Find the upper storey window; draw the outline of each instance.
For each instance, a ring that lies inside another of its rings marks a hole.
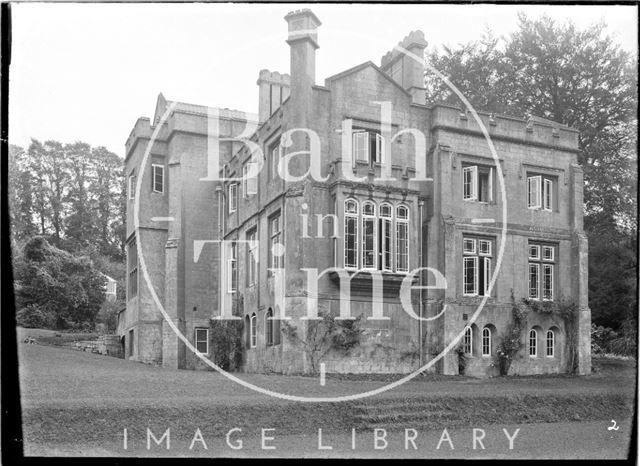
[[[383,138],[379,133],[371,130],[358,129],[354,129],[353,136],[353,152],[355,161],[365,161],[371,168],[376,164],[385,163],[385,158]]]
[[[243,175],[242,184],[243,198],[247,198],[256,194],[257,194],[257,185],[258,177],[254,176],[248,179],[248,173],[255,170],[254,166],[256,162],[248,162],[243,165]]]
[[[344,267],[350,269],[377,270],[403,272],[409,272],[409,210],[406,206],[401,205],[395,208],[389,203],[383,203],[378,206],[372,201],[365,201],[361,203],[353,199],[347,199],[344,204]]]
[[[158,193],[164,193],[165,176],[164,175],[164,165],[152,164],[152,191]]]
[[[494,168],[480,165],[463,165],[463,199],[466,201],[474,201],[488,203],[493,202],[494,198]]]
[[[557,178],[545,175],[539,175],[527,173],[527,196],[528,208],[547,211],[553,211],[555,206],[555,193],[556,179]]]
[[[128,198],[132,201],[135,197],[135,190],[137,178],[134,172],[133,172],[129,175],[128,180]]]

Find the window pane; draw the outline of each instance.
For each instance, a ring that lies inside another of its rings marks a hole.
[[[406,272],[409,270],[409,263],[408,259],[409,255],[408,232],[408,223],[404,222],[396,222],[396,231],[397,241],[396,245],[397,251],[396,259],[397,265],[397,271]]]
[[[491,332],[489,328],[485,328],[484,330],[483,328],[482,350],[482,354],[483,356],[487,356],[491,354]]]
[[[351,216],[345,216],[345,267],[357,268],[357,217]]]
[[[485,240],[479,240],[479,254],[482,255],[486,255],[490,256],[491,254],[491,241]]]
[[[547,333],[546,346],[546,356],[551,357],[555,356],[554,355],[555,337],[553,331],[549,330]]]
[[[529,298],[535,299],[539,298],[538,290],[539,290],[539,264],[529,264]]]
[[[532,356],[536,356],[537,354],[537,333],[535,330],[531,330],[529,336],[529,355]]]
[[[464,238],[463,241],[463,251],[464,253],[475,254],[476,252],[476,239]]]
[[[530,245],[529,248],[529,259],[536,260],[540,259],[540,246],[536,245]]]
[[[375,230],[376,218],[363,217],[363,235],[362,239],[363,261],[362,268],[374,268],[376,263],[375,234]]]
[[[544,209],[549,211],[552,210],[552,193],[553,187],[552,189],[553,184],[551,180],[545,178],[544,183]]]
[[[391,220],[382,219],[381,221],[382,235],[381,233],[382,243],[382,269],[388,271],[392,270],[392,254],[391,250],[392,246],[392,225]]]
[[[472,354],[472,329],[468,326],[465,330],[463,348],[464,353],[468,354]]]
[[[553,265],[547,264],[543,264],[543,300],[553,300],[553,276],[554,274]]]
[[[543,260],[548,261],[553,261],[554,259],[554,247],[544,246],[542,248],[542,256]]]
[[[466,295],[477,295],[477,263],[478,257],[463,257],[463,274],[464,278],[463,289],[463,293]]]

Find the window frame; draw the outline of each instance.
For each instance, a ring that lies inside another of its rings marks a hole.
[[[137,238],[135,235],[127,245],[127,274],[128,280],[127,297],[127,301],[138,296],[138,272],[139,264],[137,246]]]
[[[165,176],[165,168],[163,164],[158,164],[152,163],[151,167],[153,172],[151,172],[152,176],[152,192],[162,194],[164,194]],[[161,179],[160,183],[161,187],[161,191],[156,189],[157,185],[157,172],[161,173]]]
[[[237,289],[237,242],[233,241],[230,246],[230,256],[227,260],[227,292],[230,294],[236,293]]]
[[[360,208],[358,201],[352,198],[347,198],[344,202],[344,229],[343,262],[344,269],[357,270],[359,263],[360,254],[359,253],[359,214]],[[354,239],[354,249],[347,249],[347,241],[352,235]],[[348,251],[354,251],[354,258],[353,262],[348,262]],[[353,222],[354,226],[354,230],[351,236],[348,232],[348,227],[350,222]],[[352,203],[355,207],[355,212],[349,212],[348,205]]]
[[[237,210],[237,203],[238,199],[237,194],[238,189],[238,184],[234,182],[229,184],[228,189],[228,215],[235,213]]]
[[[493,242],[496,240],[486,237],[471,235],[463,235],[462,260],[462,293],[464,297],[490,297],[493,295],[487,293],[491,279],[491,275],[493,255]],[[473,276],[473,284],[467,280],[468,270],[472,270]],[[482,251],[480,244],[488,245],[488,248]],[[482,275],[482,283],[479,282]],[[482,294],[479,292],[483,290]]]
[[[274,346],[274,332],[275,328],[273,316],[273,311],[270,307],[265,314],[265,346]]]
[[[538,357],[538,351],[537,330],[532,328],[529,332],[528,337],[528,343],[529,357],[534,358]]]
[[[395,232],[395,244],[396,248],[395,255],[395,272],[404,274],[409,272],[410,268],[410,239],[409,230],[410,212],[409,207],[403,204],[396,205],[395,214],[395,221],[396,225]],[[401,251],[400,244],[400,234],[401,226],[403,226],[404,230],[405,252]],[[402,268],[401,265],[401,257],[406,255],[406,267]],[[402,211],[407,212],[405,216],[401,217],[400,212]]]
[[[368,200],[362,202],[361,207],[361,226],[362,224],[360,241],[361,259],[360,266],[362,270],[377,270],[378,249],[377,244],[378,240],[377,235],[377,205],[372,201]],[[367,240],[369,235],[367,229],[367,224],[372,225],[372,232],[370,233],[372,245],[372,249],[367,249]],[[370,265],[366,261],[370,251],[373,261]],[[372,213],[365,213],[368,207],[370,207]]]
[[[466,326],[464,331],[463,340],[463,353],[466,355],[473,356],[473,330],[470,326]]]
[[[269,249],[268,253],[269,257],[269,268],[282,269],[284,266],[284,255],[277,256],[273,254],[273,248],[276,242],[281,245],[283,244],[282,239],[283,232],[282,231],[282,220],[280,212],[279,210],[268,218],[269,234]],[[278,229],[274,234],[273,228],[277,221]]]
[[[558,178],[555,176],[537,173],[527,173],[527,207],[531,210],[537,210],[547,212],[554,212],[556,205],[556,189]],[[535,187],[535,200],[532,199],[533,192],[532,187]]]
[[[250,348],[256,348],[257,346],[257,316],[255,312],[251,314],[250,321]]]
[[[555,287],[556,278],[555,269],[557,255],[555,252],[558,246],[556,245],[530,241],[529,246],[527,276],[527,281],[528,289],[527,293],[528,299],[539,301],[553,301],[555,298]],[[535,285],[532,280],[532,272],[534,269],[537,280]],[[535,255],[532,255],[532,251],[536,251]],[[550,255],[545,256],[550,250]],[[535,290],[535,295],[531,293]]]
[[[546,338],[545,353],[546,357],[550,358],[554,358],[555,356],[555,346],[556,344],[555,333],[553,330],[549,329],[546,333]],[[551,341],[551,345],[549,344]]]
[[[209,342],[209,328],[203,327],[194,327],[194,346],[197,353],[204,355],[209,355],[209,351],[210,347]],[[206,348],[206,352],[199,351],[198,346],[199,343],[204,343]],[[205,340],[199,339],[198,334],[199,330],[200,332],[205,331]]]
[[[482,331],[482,344],[481,353],[483,357],[490,357],[492,353],[492,330],[488,327],[484,327]],[[484,333],[488,331],[488,336]],[[486,348],[489,351],[485,351]]]
[[[135,186],[137,179],[137,175],[133,172],[132,171],[128,178],[129,183],[128,184],[128,199],[130,200],[134,200],[135,198]]]
[[[247,257],[246,263],[247,265],[247,272],[246,277],[247,283],[247,287],[251,287],[256,285],[257,281],[258,268],[257,266],[258,262],[259,246],[257,239],[257,227],[253,227],[252,229],[248,230],[246,234],[248,243],[246,251]],[[254,242],[253,246],[251,242]]]

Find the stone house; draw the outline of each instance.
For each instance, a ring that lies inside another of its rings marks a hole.
[[[308,9],[288,13],[290,75],[263,70],[258,74],[259,110],[257,117],[239,111],[172,102],[159,95],[153,120],[139,118],[126,143],[126,172],[129,184],[127,219],[127,307],[118,324],[128,358],[176,368],[207,369],[207,365],[177,337],[158,306],[201,355],[213,357],[212,327],[222,315],[237,317],[244,327],[242,371],[292,373],[311,371],[308,350],[300,341],[308,341],[309,312],[342,314],[346,295],[351,317],[361,316],[362,337],[348,353],[332,349],[322,358],[327,371],[409,373],[436,359],[430,370],[446,374],[459,374],[459,355],[453,348],[439,356],[459,335],[460,351],[467,354],[466,375],[489,376],[497,373],[495,353],[512,319],[513,302],[572,300],[579,308],[575,331],[555,316],[531,311],[521,337],[523,344],[510,373],[527,374],[568,372],[569,340],[573,341],[579,374],[590,373],[590,313],[587,303],[587,241],[583,231],[583,175],[577,162],[578,133],[569,127],[536,117],[526,120],[477,112],[497,153],[497,162],[474,115],[463,109],[425,101],[423,56],[427,44],[420,30],[408,35],[376,65],[370,60],[316,84],[315,65],[320,20]],[[135,220],[135,189],[139,183],[139,219]],[[294,327],[299,340],[290,337]]]

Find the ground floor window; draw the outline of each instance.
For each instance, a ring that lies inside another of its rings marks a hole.
[[[537,355],[537,332],[535,329],[531,329],[529,333],[529,353],[530,357],[536,357]]]
[[[134,331],[132,328],[129,332],[129,351],[128,353],[130,357],[134,355]]]
[[[251,316],[250,323],[250,347],[254,349],[257,345],[257,317],[255,313],[254,312]]]
[[[553,331],[549,330],[548,332],[547,330],[546,341],[546,356],[549,357],[554,357],[555,355],[555,335]]]
[[[195,328],[195,346],[197,351],[202,354],[209,354],[209,328]]]
[[[483,330],[482,337],[482,355],[485,356],[490,356],[491,354],[491,350],[492,344],[491,337],[492,339],[491,329],[487,327],[486,326]]]
[[[471,327],[466,327],[464,335],[463,346],[463,350],[465,354],[472,355],[473,339],[472,331]]]
[[[493,240],[489,238],[482,238],[471,236],[465,236],[463,239],[463,296],[485,296],[489,295],[489,286],[491,279],[492,262]]]
[[[270,307],[265,315],[265,334],[266,346],[272,346],[274,343],[274,327],[273,312]]]

